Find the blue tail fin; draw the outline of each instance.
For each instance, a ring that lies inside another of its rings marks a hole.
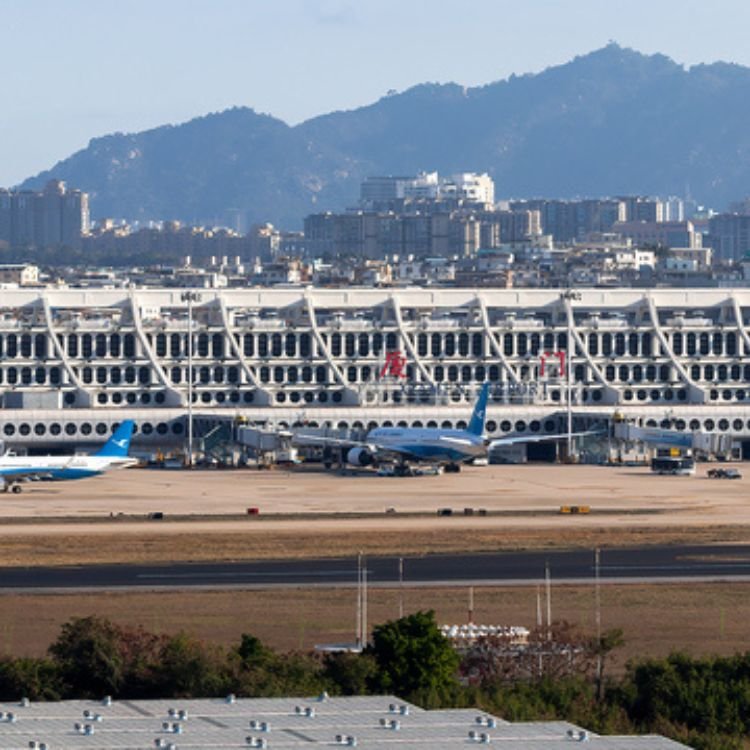
[[[469,424],[467,428],[467,432],[473,435],[482,435],[484,431],[489,387],[489,383],[485,382],[482,386],[479,396],[474,408]]]
[[[105,444],[95,455],[103,457],[126,457],[128,454],[131,440],[134,428],[134,423],[132,419],[123,421]]]

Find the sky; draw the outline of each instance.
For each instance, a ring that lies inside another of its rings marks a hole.
[[[401,91],[422,82],[456,82],[470,87],[559,64],[615,41],[645,53],[662,53],[685,65],[722,60],[750,66],[746,29],[750,28],[750,2],[744,0],[472,0],[465,3],[441,0],[0,0],[0,49],[4,60],[0,98],[0,186],[11,186],[85,147],[91,138],[114,132],[135,132],[235,106],[248,106],[294,124],[321,113],[368,104],[391,90]]]

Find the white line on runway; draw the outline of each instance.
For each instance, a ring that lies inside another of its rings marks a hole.
[[[247,571],[243,572],[217,572],[171,573],[145,573],[134,576],[139,579],[189,579],[212,578],[246,578],[269,577],[311,577],[356,576],[357,572],[356,569],[349,571],[313,571],[299,572],[295,571],[287,572],[278,571],[256,572]]]
[[[303,587],[321,589],[354,589],[357,584],[353,582],[327,583],[249,583],[201,584],[187,587],[167,584],[137,584],[120,586],[50,587],[20,587],[16,588],[0,587],[0,595],[39,594],[61,594],[70,595],[101,592],[114,593],[179,591],[183,593],[190,591],[200,592],[230,590],[297,589]],[[719,574],[715,575],[650,577],[625,576],[621,577],[601,577],[600,585],[644,585],[710,583],[750,583],[750,575],[730,576]],[[544,579],[494,579],[478,580],[463,580],[404,582],[404,589],[455,588],[473,587],[492,588],[533,586],[544,585]],[[553,585],[592,586],[596,583],[592,577],[552,579]],[[369,588],[394,589],[399,587],[398,582],[367,583]]]

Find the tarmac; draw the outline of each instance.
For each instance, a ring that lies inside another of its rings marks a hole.
[[[645,527],[737,524],[750,526],[750,470],[740,480],[710,479],[705,476],[712,464],[701,464],[695,477],[656,476],[647,467],[530,464],[466,467],[460,474],[412,477],[380,477],[368,471],[343,474],[305,466],[270,470],[219,470],[129,469],[82,481],[27,483],[22,494],[4,494],[0,501],[0,523],[3,535],[71,530],[71,524],[89,525],[92,532],[110,525],[99,523],[102,519],[119,518],[118,529],[143,529],[143,523],[128,523],[161,512],[166,522],[158,526],[165,531],[184,529],[185,524],[170,525],[169,519],[191,520],[192,531],[205,527],[233,529],[237,516],[257,513],[260,520],[279,529],[309,528],[312,519],[327,530],[392,528],[395,515],[400,529],[437,527],[446,520],[437,514],[440,509],[452,509],[456,526],[565,527],[571,519],[559,513],[561,506],[588,506],[590,513],[576,517],[576,527]]]

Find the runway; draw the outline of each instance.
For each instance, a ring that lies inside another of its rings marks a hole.
[[[357,560],[345,559],[291,560],[253,562],[187,563],[156,565],[105,565],[99,566],[0,568],[0,593],[150,590],[214,590],[230,588],[332,587],[355,586],[357,581]],[[596,575],[594,550],[563,550],[464,555],[440,555],[417,557],[372,557],[365,561],[369,586],[384,586],[434,587],[466,585],[488,586],[533,584],[544,579],[547,567],[553,583],[594,583]],[[599,580],[603,583],[690,581],[750,580],[750,545],[713,545],[709,546],[656,546],[600,550]]]

